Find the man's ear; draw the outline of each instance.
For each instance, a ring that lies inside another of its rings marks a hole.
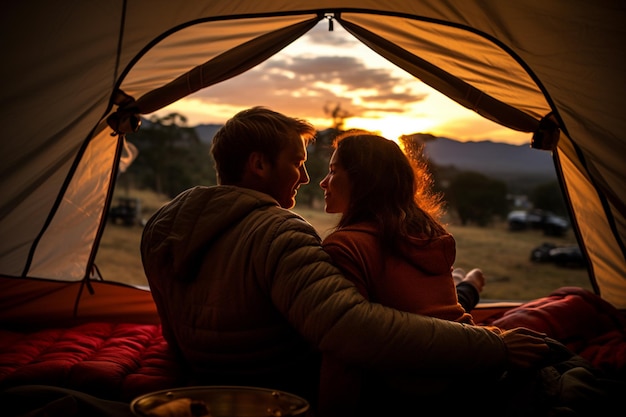
[[[269,165],[266,158],[264,154],[260,152],[252,152],[248,159],[247,165],[249,172],[255,176],[260,177],[264,177],[268,171]]]

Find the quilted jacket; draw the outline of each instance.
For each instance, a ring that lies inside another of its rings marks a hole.
[[[354,282],[362,294],[368,299],[400,310],[444,319],[473,324],[472,318],[458,302],[452,271],[456,253],[455,241],[452,235],[445,234],[436,238],[412,237],[402,240],[398,245],[398,249],[392,253],[386,252],[379,241],[376,225],[364,222],[347,226],[330,234],[323,242],[323,247],[348,278]]]
[[[145,272],[162,322],[164,337],[181,355],[202,383],[251,384],[286,390],[299,394],[317,385],[319,351],[326,351],[343,360],[377,369],[445,373],[450,372],[504,372],[506,349],[500,337],[485,329],[401,312],[367,302],[352,283],[342,276],[320,244],[320,238],[313,227],[297,214],[279,207],[276,201],[266,194],[232,186],[198,187],[182,193],[155,213],[145,227],[141,248]]]

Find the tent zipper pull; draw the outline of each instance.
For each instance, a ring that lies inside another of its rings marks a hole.
[[[328,28],[331,33],[334,29],[334,16],[332,15],[326,15],[326,19],[328,19],[329,24]]]

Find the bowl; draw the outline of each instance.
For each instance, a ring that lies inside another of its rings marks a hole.
[[[256,387],[236,386],[195,386],[165,390],[149,393],[136,398],[130,404],[132,413],[139,417],[198,417],[202,416],[213,417],[276,417],[307,416],[310,408],[309,404],[305,399],[290,393],[282,391]]]

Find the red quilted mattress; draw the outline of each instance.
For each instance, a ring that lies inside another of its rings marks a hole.
[[[185,380],[183,371],[162,336],[160,325],[89,323],[66,329],[49,329],[27,334],[0,330],[0,387],[37,384],[68,388],[91,394],[101,398],[128,401],[137,396],[150,392],[184,385]]]

